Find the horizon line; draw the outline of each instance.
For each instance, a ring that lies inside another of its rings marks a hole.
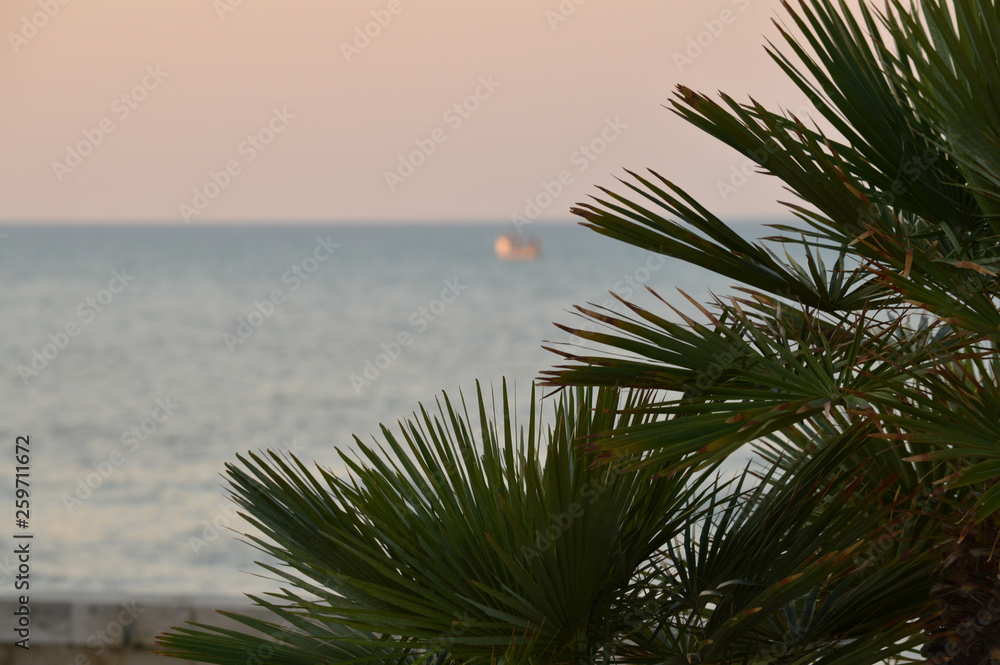
[[[61,219],[0,219],[0,228],[37,226],[68,227],[74,226],[83,227],[175,227],[179,228],[259,226],[264,227],[287,226],[360,226],[364,225],[381,226],[428,226],[437,225],[486,226],[515,225],[510,220],[482,218],[477,219],[457,218],[436,218],[318,219],[236,219],[214,220],[190,224],[179,220],[161,219],[149,219],[127,220],[120,219],[100,220]],[[738,224],[752,223],[761,224],[785,222],[787,217],[742,216],[722,220],[727,223]],[[587,222],[581,218],[552,218],[533,221],[531,226],[570,225],[583,225]]]

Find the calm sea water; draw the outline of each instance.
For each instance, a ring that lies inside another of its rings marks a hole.
[[[458,225],[224,227],[8,227],[0,245],[0,344],[3,348],[0,386],[2,459],[3,553],[13,551],[13,448],[16,435],[31,434],[32,591],[47,593],[236,593],[273,588],[272,583],[250,575],[260,554],[221,527],[244,528],[232,515],[220,474],[238,452],[268,448],[294,450],[300,457],[340,469],[334,446],[350,447],[352,433],[368,438],[382,422],[393,423],[442,391],[473,393],[476,379],[498,386],[503,376],[514,383],[524,405],[532,378],[557,360],[541,342],[569,340],[552,322],[574,323],[571,305],[607,301],[610,289],[629,297],[635,283],[645,282],[680,303],[675,287],[697,295],[726,291],[727,282],[673,261],[649,261],[652,256],[573,225],[538,225],[543,259],[528,263],[502,263],[493,254],[493,240],[510,226]],[[12,554],[0,554],[0,595],[13,594]],[[761,227],[745,226],[746,234],[757,238]]]

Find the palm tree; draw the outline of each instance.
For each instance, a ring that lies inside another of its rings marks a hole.
[[[912,591],[923,597],[888,613],[935,662],[1000,663],[1000,482],[1000,355],[1000,309],[997,305],[1000,222],[1000,11],[995,0],[918,0],[910,6],[891,0],[879,11],[864,3],[855,15],[842,0],[801,0],[796,8],[783,3],[801,38],[779,25],[786,49],[767,49],[778,66],[810,98],[818,117],[802,118],[724,96],[718,101],[680,86],[672,103],[674,113],[758,163],[761,172],[779,178],[796,200],[787,204],[800,224],[775,225],[776,235],[750,243],[671,181],[654,172],[629,172],[624,194],[609,190],[572,210],[597,232],[710,270],[738,282],[738,294],[700,307],[700,318],[654,312],[629,304],[626,316],[596,307],[578,307],[580,315],[603,326],[596,332],[567,327],[577,337],[607,350],[555,348],[567,362],[544,376],[554,386],[603,386],[660,391],[664,397],[637,412],[649,420],[609,431],[589,444],[608,461],[630,464],[639,455],[650,465],[670,460],[674,469],[700,469],[749,446],[773,466],[763,484],[798,483],[798,463],[841,450],[844,470],[861,468],[882,492],[874,512],[890,509],[890,541],[918,559],[933,551],[939,562]],[[715,662],[709,648],[701,648],[699,662]]]
[[[475,415],[443,396],[435,413],[423,409],[395,433],[383,427],[381,446],[355,441],[358,458],[342,452],[350,477],[336,477],[323,468],[310,469],[292,456],[251,454],[226,467],[235,502],[258,531],[246,539],[283,564],[259,564],[284,587],[253,602],[275,615],[270,623],[230,612],[233,628],[194,625],[176,628],[159,641],[160,654],[212,663],[476,663],[541,664],[702,662],[797,662],[835,656],[843,663],[874,663],[915,645],[907,619],[926,603],[926,592],[918,584],[934,569],[924,534],[933,522],[909,495],[885,503],[886,488],[852,465],[856,448],[866,442],[866,428],[844,428],[840,444],[760,474],[747,468],[733,480],[631,457],[632,471],[618,472],[579,453],[580,446],[601,433],[647,425],[654,395],[638,391],[624,400],[614,388],[562,394],[549,427],[543,427],[533,406],[520,430],[504,388],[501,415],[490,411],[480,391]],[[866,562],[858,563],[857,551],[882,535],[888,519],[911,537],[865,548]]]

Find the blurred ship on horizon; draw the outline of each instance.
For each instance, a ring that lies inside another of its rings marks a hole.
[[[527,241],[523,241],[517,236],[510,234],[506,234],[498,237],[494,245],[497,256],[501,259],[507,261],[529,261],[536,260],[540,254],[540,243],[537,238],[533,238]]]

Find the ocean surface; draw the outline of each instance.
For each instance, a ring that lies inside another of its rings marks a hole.
[[[249,527],[234,516],[221,473],[237,453],[268,448],[290,450],[304,460],[342,469],[335,447],[350,449],[353,433],[369,440],[383,422],[391,425],[441,393],[474,395],[475,380],[497,387],[504,376],[517,388],[518,404],[525,408],[532,379],[559,360],[541,344],[571,340],[552,323],[583,323],[569,311],[574,304],[605,303],[611,291],[654,307],[652,298],[632,287],[646,283],[680,306],[679,287],[704,301],[710,290],[727,294],[729,282],[672,260],[662,260],[568,222],[535,226],[544,251],[535,262],[509,263],[496,259],[492,242],[511,225],[388,225],[189,227],[164,226],[6,227],[0,240],[1,441],[0,496],[3,500],[0,565],[0,595],[14,594],[14,449],[16,436],[30,435],[31,592],[49,594],[236,594],[274,589],[274,583],[253,574],[262,555],[235,535]],[[759,225],[741,225],[748,238],[765,235]]]

